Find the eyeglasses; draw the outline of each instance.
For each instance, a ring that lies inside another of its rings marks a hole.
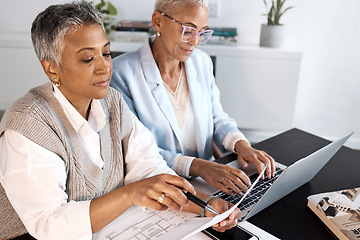
[[[182,26],[183,29],[181,38],[183,42],[189,42],[193,40],[197,35],[199,43],[200,44],[204,44],[212,35],[214,31],[210,29],[199,31],[193,27],[184,25],[184,24],[178,21],[166,14],[160,11],[159,12],[159,13],[173,21],[178,24]]]

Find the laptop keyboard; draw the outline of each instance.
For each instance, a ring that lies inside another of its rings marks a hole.
[[[277,167],[275,176],[270,179],[269,180],[266,176],[264,179],[260,179],[250,192],[243,200],[238,206],[241,211],[242,211],[250,207],[256,203],[260,198],[267,190],[279,176],[283,170]],[[235,196],[230,196],[226,194],[222,191],[220,190],[214,194],[215,196],[223,199],[234,204],[236,204],[242,197],[241,195],[237,194],[234,191]],[[258,175],[259,174],[254,174],[254,175],[250,177],[251,182],[255,181]]]

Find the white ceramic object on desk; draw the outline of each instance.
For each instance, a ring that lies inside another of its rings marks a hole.
[[[281,48],[283,45],[284,40],[285,36],[285,31],[286,29],[284,25],[272,25],[262,24],[261,28],[260,41],[260,46],[265,47]]]

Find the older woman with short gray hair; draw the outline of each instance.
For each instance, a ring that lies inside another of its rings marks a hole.
[[[159,153],[151,134],[130,111],[120,94],[109,86],[112,72],[112,61],[110,53],[110,43],[104,30],[99,13],[88,3],[54,4],[38,15],[32,26],[32,37],[35,49],[45,73],[51,81],[45,84],[32,89],[8,108],[0,124],[0,239],[8,239],[22,235],[22,239],[59,239],[92,239],[92,234],[100,230],[134,205],[160,210],[170,209],[191,211],[199,214],[201,209],[193,203],[189,203],[183,191],[188,191],[202,198],[209,197],[205,194],[194,190],[193,186],[183,178],[178,176],[169,168]],[[230,216],[215,228],[222,231],[231,227],[240,215],[240,211],[234,211]],[[230,207],[230,203],[218,199],[211,205],[220,212]]]
[[[250,184],[250,180],[242,170],[214,162],[214,145],[221,149],[236,153],[239,164],[245,168],[251,163],[255,165],[260,173],[266,164],[266,176],[270,178],[275,174],[275,160],[265,152],[253,148],[247,139],[238,128],[235,121],[224,112],[220,100],[220,94],[213,75],[213,65],[211,59],[207,54],[196,48],[200,44],[204,44],[212,36],[213,32],[208,25],[208,4],[206,0],[156,0],[152,20],[152,24],[156,32],[140,49],[134,52],[124,54],[114,59],[112,80],[111,85],[122,93],[131,110],[153,134],[158,145],[160,153],[175,172],[184,177],[200,176],[208,183],[230,195],[237,193],[245,192]],[[233,79],[237,82],[242,79]]]
[[[103,20],[99,12],[89,4],[85,4],[81,5],[68,5],[67,9],[64,5],[57,5],[47,9],[37,16],[33,22],[31,30],[31,36],[34,48],[35,51],[40,61],[42,60],[53,61],[59,65],[61,54],[64,46],[63,41],[64,37],[69,30],[74,27],[80,27],[85,24],[93,24],[99,25],[104,29]]]

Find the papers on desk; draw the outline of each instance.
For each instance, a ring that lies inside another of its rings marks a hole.
[[[168,232],[168,233],[158,237],[157,240],[170,240],[168,239],[177,240],[184,239],[189,237],[223,220],[229,216],[234,210],[238,205],[240,202],[236,204],[231,208],[225,212],[214,217],[194,218],[187,222],[180,225],[173,231]]]
[[[156,211],[151,209],[134,206],[128,210],[103,229],[93,235],[93,240],[114,240],[137,239],[155,239],[157,236],[165,234],[181,224],[185,223],[196,217],[196,214],[185,212],[176,212],[171,210],[161,211]]]
[[[231,208],[225,212],[214,217],[206,217],[202,218],[196,217],[196,214],[185,212],[177,212],[169,209],[165,211],[156,211],[151,209],[135,206],[129,209],[123,214],[107,226],[93,236],[93,240],[114,240],[137,239],[176,240],[185,239],[227,218],[250,192],[263,174],[265,170],[265,167],[262,173],[261,173],[241,199]]]
[[[234,205],[231,209],[219,215],[212,217],[200,218],[195,214],[183,211],[179,212],[170,210],[160,211],[156,211],[151,209],[135,206],[131,208],[107,226],[98,232],[93,236],[93,240],[114,240],[137,239],[176,240],[184,239],[207,228],[219,222],[228,217],[233,210],[238,206]]]

